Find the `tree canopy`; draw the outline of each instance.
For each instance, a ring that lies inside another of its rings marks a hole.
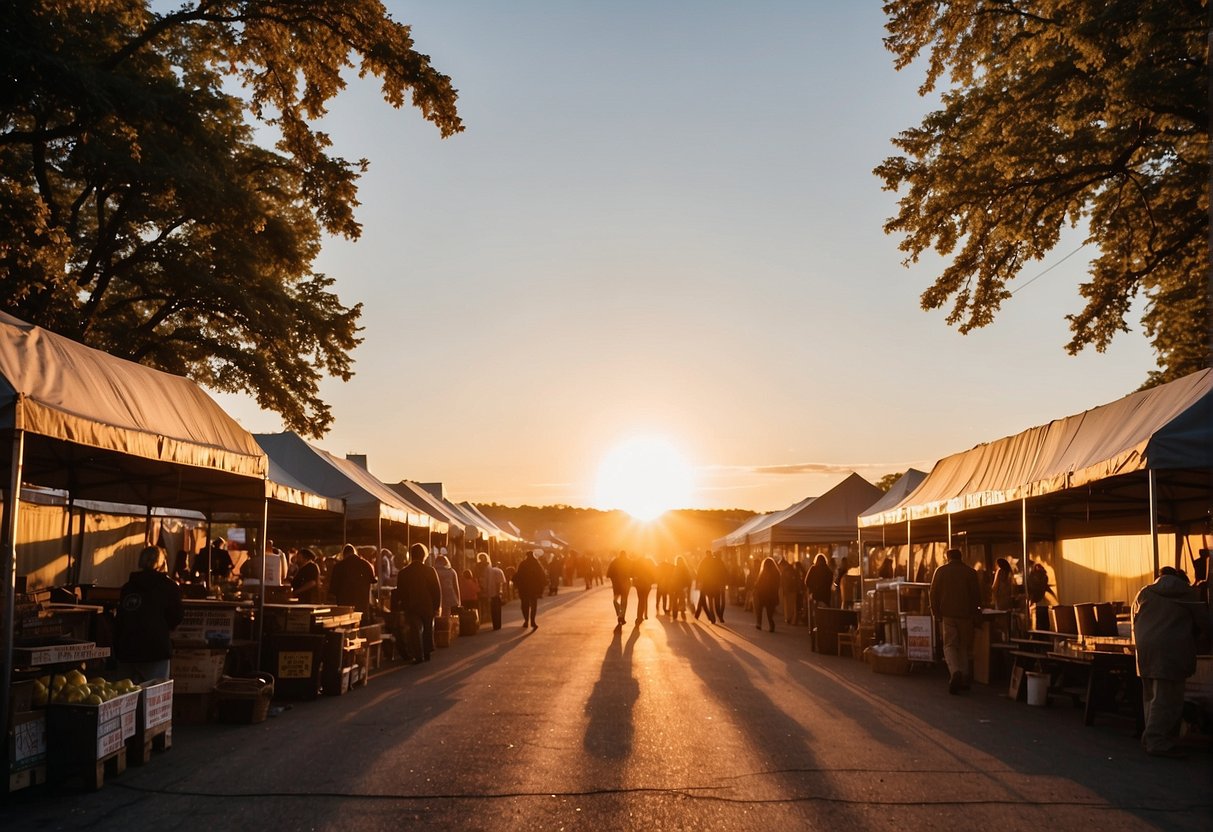
[[[1065,227],[1086,227],[1088,244],[1096,252],[1080,291],[1086,306],[1067,316],[1072,334],[1066,349],[1071,355],[1090,345],[1103,352],[1118,333],[1129,331],[1132,304],[1140,295],[1145,300],[1141,323],[1159,361],[1146,384],[1165,382],[1210,365],[1209,232],[1209,18],[1205,0],[891,0],[883,6],[888,17],[886,45],[900,70],[922,57],[927,72],[920,93],[941,89],[941,107],[893,141],[904,154],[886,159],[875,171],[887,190],[901,191],[898,214],[885,224],[886,233],[899,233],[910,263],[932,248],[949,262],[920,300],[925,310],[952,304],[947,320],[964,332],[989,324],[1012,293],[1009,283],[1056,247]]]
[[[111,353],[185,376],[220,391],[250,391],[262,407],[281,414],[287,428],[319,437],[333,419],[317,388],[323,375],[350,379],[361,305],[345,306],[333,290],[333,280],[312,270],[324,234],[358,238],[356,182],[368,165],[332,154],[330,138],[312,125],[344,86],[343,71],[378,78],[385,101],[399,109],[407,98],[446,137],[462,130],[451,81],[415,50],[409,27],[392,20],[379,0],[195,0],[158,14],[146,0],[16,0],[0,5],[0,270],[4,304],[13,314]],[[257,143],[257,131],[275,136],[272,149]]]

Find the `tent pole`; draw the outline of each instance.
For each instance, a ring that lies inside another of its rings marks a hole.
[[[1148,505],[1153,561],[1153,578],[1158,575],[1160,567],[1160,557],[1158,533],[1157,488],[1155,470],[1151,468],[1147,470],[1148,480]]]
[[[911,517],[907,511],[907,518],[906,522],[907,530],[907,564],[906,581],[913,581],[913,557],[912,548],[911,525]]]
[[[17,427],[14,431],[7,497],[3,514],[2,548],[3,554],[2,574],[4,603],[3,622],[4,633],[2,665],[4,670],[0,676],[0,717],[7,723],[8,719],[14,659],[14,617],[16,573],[16,536],[18,525],[20,490],[23,474],[24,430]],[[21,396],[17,395],[17,423],[20,424],[21,410]]]
[[[382,517],[379,517],[377,523],[377,529],[378,549],[381,550],[383,549],[383,538],[382,521]],[[406,524],[407,522],[407,514],[406,516]]]
[[[1029,553],[1027,516],[1026,505],[1026,497],[1021,498],[1021,528],[1022,550],[1022,559],[1020,568],[1021,574],[1026,578]]]
[[[952,517],[950,509],[946,515],[947,519],[947,548],[952,548],[952,541],[953,537],[952,526]]]
[[[266,576],[267,562],[270,555],[268,548],[268,509],[269,501],[268,496],[263,500],[263,505],[261,529],[261,568],[258,604],[257,609],[256,644],[257,655],[256,666],[261,670],[268,670],[262,666],[264,652],[263,646],[264,632],[266,592]],[[287,576],[280,574],[279,579],[281,583]]]

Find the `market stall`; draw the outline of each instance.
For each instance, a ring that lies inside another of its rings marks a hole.
[[[88,499],[117,501],[150,507],[162,506],[193,509],[210,518],[215,512],[266,505],[266,458],[252,438],[192,381],[115,358],[0,312],[0,465],[5,469],[3,522],[0,531],[0,570],[3,586],[3,651],[0,675],[0,714],[8,716],[15,701],[12,684],[18,657],[29,675],[104,658],[97,648],[87,656],[58,654],[37,665],[28,653],[17,654],[17,625],[40,621],[41,603],[16,593],[23,485],[27,483],[63,491],[69,503]],[[106,756],[113,745],[111,725],[127,739],[133,739],[137,707],[116,709],[109,704],[88,716],[97,733],[89,755]],[[21,643],[21,650],[74,643],[42,632]]]

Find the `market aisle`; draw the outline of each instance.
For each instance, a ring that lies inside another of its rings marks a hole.
[[[655,617],[614,633],[609,591],[569,589],[541,601],[538,631],[520,628],[516,604],[509,606],[503,630],[458,639],[426,665],[396,667],[350,695],[300,704],[261,725],[179,727],[174,750],[115,779],[100,792],[53,800],[24,798],[5,808],[5,828],[81,828],[97,825],[144,829],[392,829],[416,825],[434,829],[788,829],[1067,828],[1098,824],[1100,829],[1206,829],[1210,754],[1182,761],[1145,759],[1124,726],[1109,719],[1089,729],[1071,708],[1031,709],[982,686],[966,697],[947,697],[940,675],[879,676],[858,661],[809,653],[805,628],[758,633],[749,616],[732,606],[725,627]]]

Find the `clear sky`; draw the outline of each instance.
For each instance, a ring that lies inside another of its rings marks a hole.
[[[317,444],[336,454],[365,453],[380,480],[443,481],[452,497],[480,502],[595,505],[595,471],[619,442],[638,435],[664,437],[695,468],[689,507],[773,510],[826,491],[853,469],[870,480],[911,465],[926,470],[942,456],[1119,398],[1137,388],[1155,362],[1138,326],[1106,352],[1070,357],[1063,350],[1087,260],[1080,232],[1071,232],[1044,263],[1030,264],[1020,282],[1042,275],[1014,296],[991,327],[963,337],[917,300],[938,271],[938,260],[904,268],[897,240],[881,231],[897,200],[870,171],[894,150],[888,139],[917,123],[932,104],[918,97],[920,70],[895,71],[882,43],[884,18],[876,2],[611,2],[452,0],[389,3],[393,18],[412,26],[417,47],[454,80],[467,132],[446,140],[411,107],[396,111],[379,99],[374,81],[352,82],[323,124],[341,155],[372,163],[360,189],[361,241],[329,241],[318,262],[346,303],[363,302],[364,342],[356,352],[355,379],[322,385],[336,424]],[[281,431],[281,421],[240,396],[217,399],[253,432]]]

